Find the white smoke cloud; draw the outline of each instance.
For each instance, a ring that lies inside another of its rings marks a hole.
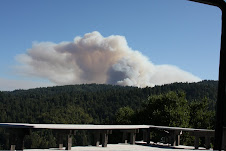
[[[22,54],[15,57],[22,64],[16,68],[20,73],[49,79],[52,82],[58,85],[92,83],[98,83],[113,84],[135,86],[142,87],[159,85],[177,82],[196,82],[201,80],[201,79],[172,65],[154,65],[149,59],[139,52],[131,49],[128,45],[124,36],[113,35],[108,37],[103,37],[99,32],[95,31],[94,32],[85,34],[84,37],[75,37],[74,42],[62,42],[58,44],[49,42],[34,43],[31,49],[27,50],[26,54]]]

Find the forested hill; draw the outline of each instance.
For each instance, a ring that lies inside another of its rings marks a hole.
[[[212,100],[216,100],[217,98],[217,93],[218,83],[217,81],[209,80],[205,80],[197,83],[175,83],[161,86],[157,86],[153,88],[150,89],[150,93],[152,94],[156,94],[165,93],[169,91],[177,91],[181,90],[185,92],[186,93],[186,97],[188,101],[190,101],[196,99],[201,99],[205,97],[206,97]]]
[[[3,123],[15,122],[20,123],[49,123],[96,124],[146,124],[172,126],[199,128],[208,128],[213,129],[214,125],[214,108],[217,96],[217,81],[203,81],[198,83],[177,83],[154,87],[152,88],[148,87],[144,88],[115,86],[111,85],[92,84],[74,85],[32,89],[28,90],[17,90],[10,92],[0,92],[0,122]],[[57,135],[54,131],[46,130],[42,130],[38,131],[33,131],[30,136],[25,137],[25,148],[43,148],[56,147],[57,145],[56,139]],[[73,144],[78,145],[84,145],[91,144],[87,133],[81,131],[76,134]],[[9,149],[9,132],[0,127],[0,133],[2,137],[0,139],[0,149]],[[185,135],[185,137],[181,139],[183,144],[190,145],[195,141]],[[158,135],[153,134],[152,139],[160,140]]]
[[[111,85],[93,84],[74,85],[50,87],[46,88],[39,88],[27,90],[17,90],[10,92],[0,92],[0,109],[2,114],[0,114],[0,122],[15,122],[38,123],[80,123],[111,124],[111,123],[116,111],[121,107],[128,106],[135,110],[139,108],[143,101],[147,100],[147,97],[156,94],[161,94],[170,91],[184,91],[186,94],[187,101],[198,100],[205,97],[211,99],[213,102],[213,107],[217,97],[217,81],[204,81],[196,83],[177,83],[154,87],[152,88],[148,87],[144,88],[115,86]]]

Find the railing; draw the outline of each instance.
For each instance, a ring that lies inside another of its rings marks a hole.
[[[199,145],[199,137],[205,137],[205,145],[208,150],[210,147],[210,138],[214,136],[214,130],[200,129],[187,128],[175,127],[160,126],[150,125],[95,125],[85,124],[81,125],[77,124],[35,124],[15,123],[0,123],[0,127],[9,128],[13,129],[12,133],[13,133],[10,150],[24,150],[24,139],[25,135],[29,135],[32,129],[53,129],[57,130],[58,134],[58,138],[59,148],[62,149],[63,147],[62,137],[66,134],[67,138],[66,150],[71,150],[72,144],[72,136],[75,135],[77,130],[92,130],[94,137],[94,144],[92,145],[99,146],[101,141],[102,147],[107,147],[108,139],[108,135],[112,134],[112,131],[116,130],[120,130],[123,134],[123,142],[127,143],[128,136],[130,136],[130,144],[135,144],[136,134],[143,130],[143,141],[149,144],[150,142],[150,131],[153,129],[157,129],[167,131],[169,135],[169,142],[171,146],[175,146],[180,145],[180,137],[183,133],[181,132],[187,132],[191,134],[189,135],[195,136],[195,140],[194,145],[195,149],[198,149]]]

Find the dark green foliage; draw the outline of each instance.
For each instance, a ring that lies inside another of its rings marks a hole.
[[[214,123],[215,111],[214,111],[210,109],[210,104],[213,102],[207,98],[203,98],[202,100],[196,101],[198,100],[193,100],[190,104],[190,117],[193,117],[190,120],[189,124],[191,127],[203,129],[214,129]]]
[[[128,124],[132,124],[132,118],[134,117],[134,113],[135,114],[133,109],[127,106],[128,107],[123,107],[119,109],[116,113],[116,124],[126,124],[124,125]]]
[[[144,103],[143,108],[138,113],[138,117],[139,121],[137,121],[141,124],[159,125],[163,126],[184,127],[188,127],[189,121],[189,108],[188,103],[185,97],[185,93],[181,92],[176,93],[176,92],[171,91],[169,92],[164,94],[149,96],[148,101]]]
[[[41,131],[35,131],[30,134],[32,135],[27,135],[25,138],[25,147],[28,148],[44,148],[42,149],[46,148],[55,147],[57,146],[56,142],[56,138],[53,133],[52,130],[43,130]]]
[[[186,96],[184,92],[177,92],[169,91],[169,92],[162,94],[149,96],[147,101],[143,104],[142,108],[139,110],[135,116],[136,117],[134,123],[140,124],[144,124],[162,126],[183,127],[189,127],[189,121],[190,117],[189,112],[189,107],[187,99],[186,101]],[[167,133],[161,130],[152,130],[151,135],[151,140],[155,142],[160,141],[162,137],[167,137]]]

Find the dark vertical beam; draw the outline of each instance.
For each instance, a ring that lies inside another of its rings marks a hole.
[[[171,146],[176,146],[180,145],[180,136],[182,133],[182,131],[174,130],[175,131],[170,131],[170,142]]]
[[[136,137],[136,133],[139,133],[139,129],[133,129],[131,130],[122,130],[123,134],[123,140],[122,141],[126,143],[127,143],[127,134],[130,134],[130,142],[128,143],[133,144],[135,144]]]
[[[226,105],[225,101],[226,101],[225,95],[226,83],[226,46],[225,23],[226,19],[225,8],[225,4],[224,2],[224,6],[221,6],[222,14],[222,26],[221,43],[220,58],[219,73],[218,92],[217,102],[216,107],[216,118],[215,131],[214,150],[221,150],[223,138],[223,127],[226,126],[226,122],[224,113],[224,109],[226,109]]]
[[[107,147],[108,139],[108,134],[112,134],[112,130],[103,130],[102,132],[101,130],[102,138],[102,147]]]
[[[150,144],[150,129],[147,129],[147,139],[146,143],[149,144]]]
[[[16,136],[15,131],[14,133],[12,129],[10,132],[9,142],[10,144],[10,151],[15,151],[16,143]]]
[[[106,133],[102,133],[102,147],[107,147],[108,139],[108,134]]]
[[[15,151],[15,146],[17,145],[11,145],[10,147],[10,151]]]
[[[176,135],[176,146],[179,146],[180,144],[180,136],[182,132],[178,132],[180,133]]]
[[[130,144],[134,145],[136,140],[136,133],[139,133],[139,129],[133,129],[135,130],[131,130],[129,131],[130,135]]]
[[[57,142],[59,149],[62,149],[63,147],[63,132],[59,130],[58,129],[57,136]]]
[[[67,137],[68,135],[67,139],[66,150],[71,150],[72,144],[72,136],[76,134],[74,133],[77,131],[73,130],[69,130],[68,132],[67,130]]]
[[[148,144],[150,144],[150,129],[144,129],[143,132],[143,141],[147,143]]]
[[[222,150],[226,150],[226,127],[223,128],[223,132],[222,141],[223,139],[222,144]]]
[[[127,139],[127,135],[128,133],[124,131],[123,133],[122,140],[123,143],[127,144],[128,140]]]
[[[196,134],[195,139],[194,145],[195,149],[198,149],[199,147],[199,136],[197,135]]]
[[[98,147],[100,143],[100,132],[98,131],[94,131],[94,139],[93,146],[97,146]]]
[[[135,132],[131,132],[130,135],[130,144],[134,145],[135,143],[136,137],[136,133]]]
[[[22,129],[16,128],[18,129],[11,129],[10,132],[11,133],[10,136],[10,150],[24,150],[24,140],[25,136],[30,134],[30,129]]]
[[[205,147],[206,149],[210,149],[211,145],[210,147],[210,136],[205,136]]]
[[[202,3],[219,7],[221,9],[222,13],[222,26],[221,41],[220,58],[219,71],[218,90],[218,94],[216,108],[216,115],[215,130],[214,149],[215,150],[221,150],[222,146],[223,136],[223,127],[225,127],[226,125],[226,115],[224,115],[224,108],[226,111],[226,37],[225,33],[226,11],[226,2],[223,0],[189,0],[192,1]]]
[[[170,145],[172,146],[176,146],[176,138],[175,131],[171,131],[170,134]]]
[[[68,134],[67,142],[66,146],[66,150],[71,150],[72,144],[72,135],[70,134]]]
[[[146,142],[147,140],[147,130],[145,128],[143,131],[143,141]]]

